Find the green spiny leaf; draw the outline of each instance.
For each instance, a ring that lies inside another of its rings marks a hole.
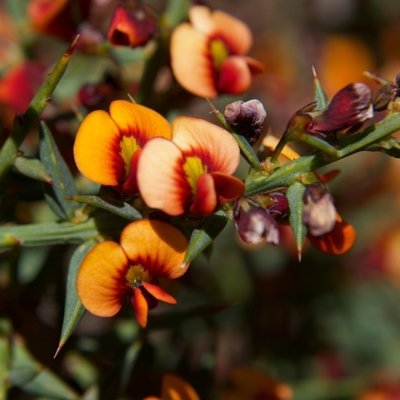
[[[193,230],[185,257],[185,262],[190,262],[194,260],[205,248],[211,244],[213,240],[217,237],[227,224],[228,220],[226,213],[221,209],[212,215],[206,218]]]
[[[302,222],[302,216],[304,207],[303,196],[304,191],[305,187],[301,182],[297,181],[291,185],[288,189],[286,193],[286,197],[288,198],[290,214],[289,212],[289,220],[292,230],[297,248],[298,250],[299,260],[301,260],[301,254],[304,241],[305,237],[307,233],[307,229]]]
[[[322,86],[317,76],[316,72],[314,68],[312,68],[314,81],[314,99],[317,103],[316,110],[322,110],[326,107],[328,103],[328,99]]]
[[[67,278],[66,297],[63,322],[61,335],[58,347],[55,356],[56,356],[62,347],[73,332],[80,321],[84,314],[85,310],[78,296],[76,288],[76,280],[79,268],[86,254],[93,248],[97,241],[91,240],[80,245],[75,251],[71,259],[69,266]]]
[[[54,183],[51,177],[42,163],[38,159],[19,156],[21,157],[16,157],[14,163],[14,167],[22,174],[33,179],[45,182],[50,184]]]

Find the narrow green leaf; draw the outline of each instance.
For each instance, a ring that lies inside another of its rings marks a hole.
[[[189,8],[190,8],[190,0],[169,0],[167,5],[166,10],[163,16],[163,20],[169,29],[172,29],[187,18]]]
[[[14,167],[22,174],[33,179],[45,182],[50,184],[54,183],[51,177],[42,163],[38,159],[19,156],[21,157],[16,157],[14,163]]]
[[[305,187],[301,182],[297,181],[291,185],[288,189],[286,193],[286,197],[288,198],[290,214],[289,212],[289,221],[291,226],[295,241],[298,251],[299,260],[301,260],[301,254],[304,241],[305,237],[307,233],[307,229],[302,222],[302,215],[304,207],[303,196],[304,191]]]
[[[80,202],[88,204],[104,209],[113,213],[121,217],[131,221],[139,220],[143,217],[136,209],[126,202],[111,198],[104,197],[100,196],[75,196],[68,199],[72,201]]]
[[[313,71],[314,91],[314,99],[317,103],[316,110],[322,110],[326,107],[328,103],[328,99],[322,86],[318,78],[315,70],[313,66],[312,71]]]
[[[137,340],[130,345],[125,354],[122,366],[120,383],[119,388],[119,393],[123,393],[125,390],[131,376],[133,368],[140,353],[143,343],[141,340]]]
[[[69,376],[79,385],[81,389],[86,390],[93,387],[98,382],[98,378],[99,374],[98,370],[94,364],[81,354],[76,351],[69,351],[65,356],[63,360]]]
[[[24,284],[28,283],[32,281],[36,278],[44,264],[46,260],[50,250],[50,246],[41,246],[37,247],[23,247],[18,261],[17,268],[17,279],[20,284]]]
[[[78,39],[78,36],[64,54],[42,84],[29,105],[24,115],[19,115],[15,118],[12,131],[0,151],[0,181],[13,165],[15,156],[20,146],[28,133],[34,126],[43,111],[49,102],[52,94],[55,88],[62,77],[67,67]]]
[[[55,199],[66,216],[68,220],[72,220],[75,216],[75,212],[80,206],[66,199],[66,197],[71,197],[77,195],[77,191],[73,177],[67,165],[62,157],[47,125],[42,121],[40,125],[40,158],[43,164],[49,173],[54,183],[49,191],[54,193],[53,199]]]
[[[0,400],[6,400],[9,386],[7,382],[7,377],[9,373],[10,359],[10,342],[9,338],[11,333],[11,325],[9,321],[5,319],[1,319],[0,322]]]
[[[53,399],[66,400],[79,400],[78,394],[74,391],[64,382],[57,376],[34,359],[26,347],[21,337],[15,336],[12,346],[11,357],[11,369],[8,378],[11,383],[19,388],[23,391],[35,395],[49,397]]]
[[[76,278],[81,264],[85,256],[94,246],[97,242],[95,240],[91,240],[80,245],[75,251],[70,262],[67,276],[66,297],[61,335],[58,348],[54,357],[58,354],[62,347],[73,332],[80,321],[84,314],[85,310],[78,296],[76,288]]]
[[[190,262],[194,260],[206,247],[210,245],[215,238],[219,235],[226,225],[228,221],[228,218],[226,214],[222,209],[212,215],[206,218],[193,230],[185,257],[185,262]]]

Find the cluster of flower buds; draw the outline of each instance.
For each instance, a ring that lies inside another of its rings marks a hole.
[[[234,213],[233,217],[235,229],[245,243],[256,244],[264,240],[275,245],[279,244],[279,230],[276,218],[282,218],[286,216],[288,211],[288,201],[284,193],[279,191],[266,194],[262,194],[252,197],[244,196],[236,200],[234,207]]]

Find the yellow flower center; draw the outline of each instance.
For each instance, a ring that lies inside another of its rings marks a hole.
[[[121,147],[120,155],[124,161],[126,171],[125,178],[129,175],[130,169],[130,161],[132,156],[140,147],[135,137],[131,136],[128,136],[130,137],[124,135],[121,140],[120,143],[120,149]]]
[[[187,180],[191,187],[193,195],[195,196],[197,192],[197,180],[200,175],[208,172],[207,166],[203,165],[202,160],[196,156],[188,156],[184,164],[183,168],[186,174]]]
[[[210,47],[211,55],[213,64],[218,71],[219,71],[222,65],[222,64],[229,55],[229,52],[224,42],[221,39],[211,40]]]
[[[143,281],[149,282],[149,275],[148,270],[146,270],[139,264],[131,266],[125,276],[127,286],[128,286],[132,288],[138,287],[141,283]]]

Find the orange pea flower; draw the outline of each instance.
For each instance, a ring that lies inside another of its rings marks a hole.
[[[189,17],[191,24],[183,23],[174,30],[171,37],[171,64],[173,73],[178,82],[188,91],[200,97],[215,98],[219,93],[238,94],[242,93],[249,88],[251,81],[251,72],[263,71],[263,65],[254,59],[245,56],[252,44],[252,34],[248,27],[241,21],[221,11],[212,11],[204,6],[192,6],[189,11]]]
[[[172,124],[172,141],[161,138],[156,138],[148,142],[144,147],[139,161],[137,178],[140,191],[143,199],[149,207],[161,210],[170,215],[177,216],[187,212],[199,216],[209,215],[215,211],[219,204],[232,200],[240,196],[244,191],[244,184],[240,179],[231,176],[238,166],[240,159],[240,153],[238,145],[233,136],[225,130],[211,123],[201,119],[186,117],[177,117]]]
[[[138,191],[136,178],[137,164],[143,145],[152,138],[159,136],[167,139],[171,139],[171,129],[169,123],[160,114],[146,107],[118,99],[110,104],[110,113],[100,110],[90,113],[84,120],[78,130],[74,146],[74,157],[78,168],[85,177],[97,183],[108,186],[113,186],[125,196],[132,196]]]
[[[166,374],[163,378],[162,385],[161,397],[157,397],[153,396],[147,397],[142,400],[200,400],[198,395],[190,384],[178,376],[170,374]]]
[[[336,224],[331,231],[320,236],[313,236],[308,233],[307,237],[311,244],[320,250],[328,254],[335,255],[340,255],[345,253],[349,251],[353,246],[355,242],[356,238],[356,232],[353,226],[344,221],[337,213],[336,218]]]
[[[165,278],[173,279],[179,277],[185,273],[189,265],[183,262],[188,243],[186,239],[179,230],[164,222],[153,220],[140,220],[132,223],[125,227],[121,234],[120,244],[112,241],[105,241],[98,244],[87,254],[82,263],[77,278],[77,290],[79,298],[86,309],[95,315],[103,317],[110,317],[114,315],[121,309],[124,299],[128,299],[134,308],[138,324],[144,328],[147,324],[148,310],[155,308],[159,300],[172,304],[176,303],[175,299],[164,291],[158,285],[158,278]]]

